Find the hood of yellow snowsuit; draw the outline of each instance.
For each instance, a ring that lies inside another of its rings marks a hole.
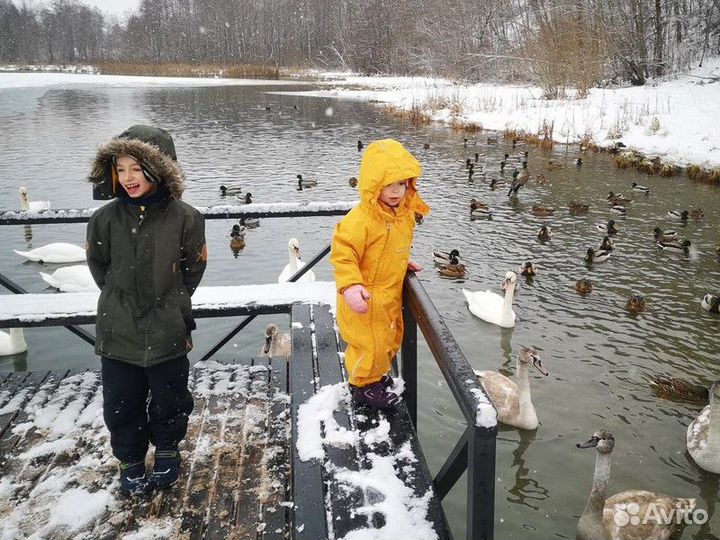
[[[351,384],[362,386],[378,381],[390,368],[391,359],[399,349],[403,332],[401,311],[402,303],[402,285],[406,273],[415,224],[415,213],[426,215],[430,209],[417,192],[416,182],[421,173],[421,165],[399,142],[388,139],[371,143],[366,149],[362,159],[359,176],[360,202],[336,225],[333,237],[331,256],[338,293],[338,326],[347,346],[345,357]],[[357,314],[347,306],[341,293],[353,284],[361,284],[370,292],[369,309],[365,314]],[[382,188],[407,178],[408,185],[405,197],[397,209],[390,208],[377,201]]]

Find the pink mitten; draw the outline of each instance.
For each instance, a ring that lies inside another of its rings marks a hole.
[[[370,294],[364,286],[360,284],[356,284],[351,286],[344,290],[343,295],[345,301],[350,308],[357,313],[363,314],[368,311],[368,305],[366,301],[370,299]]]

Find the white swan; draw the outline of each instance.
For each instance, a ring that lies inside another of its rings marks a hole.
[[[288,243],[289,263],[284,268],[278,278],[278,283],[286,282],[294,274],[306,264],[300,260],[300,252],[299,241],[295,238],[291,238]],[[304,275],[297,280],[299,282],[315,282],[315,277],[313,270],[308,270]]]
[[[517,356],[516,367],[516,377],[515,382],[497,371],[474,371],[498,413],[498,421],[520,429],[535,430],[538,426],[538,420],[535,408],[531,400],[529,381],[528,375],[530,362],[544,376],[548,375],[535,349],[524,347]]]
[[[29,211],[37,211],[50,209],[51,205],[50,201],[29,201],[27,189],[25,186],[19,188],[19,190],[21,205],[22,210]]]
[[[591,492],[576,529],[576,538],[582,540],[613,539],[613,540],[650,539],[664,540],[670,538],[677,527],[676,523],[682,523],[685,515],[692,512],[696,503],[695,499],[679,498],[642,490],[630,490],[619,493],[607,498],[607,491],[610,474],[610,455],[614,446],[614,436],[605,430],[594,433],[590,440],[575,445],[579,448],[597,448],[596,459]],[[637,524],[627,520],[630,515],[627,511],[628,505],[633,505],[633,515],[640,518]],[[670,520],[662,520],[663,516],[673,516]]]
[[[22,328],[11,328],[9,334],[0,330],[0,356],[4,356],[18,354],[27,351],[27,346]]]
[[[282,356],[287,357],[291,355],[291,343],[289,334],[279,333],[277,324],[269,324],[266,329],[265,334],[265,340],[260,352],[261,356],[268,357],[278,357]]]
[[[17,254],[29,260],[37,262],[54,263],[64,263],[86,261],[86,252],[84,248],[70,243],[52,243],[27,251],[12,250]]]
[[[95,282],[87,265],[74,265],[57,269],[52,275],[41,272],[39,272],[44,281],[63,292],[76,292],[97,291],[99,290]]]
[[[506,291],[504,297],[496,293],[489,291],[483,291],[472,292],[462,289],[467,300],[469,308],[472,314],[486,321],[500,326],[506,328],[511,328],[515,326],[516,315],[512,308],[512,304],[517,277],[514,272],[508,271],[501,287]]]
[[[710,389],[709,396],[710,404],[704,408],[696,419],[688,426],[686,439],[688,452],[699,467],[705,470],[720,475],[720,381],[716,381]]]

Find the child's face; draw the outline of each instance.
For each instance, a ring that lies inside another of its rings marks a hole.
[[[379,197],[379,201],[390,207],[394,208],[398,207],[404,198],[407,188],[407,180],[396,182],[385,187],[381,191]]]
[[[139,163],[132,157],[125,155],[118,155],[115,160],[115,164],[118,175],[119,182],[131,198],[140,198],[154,193],[158,185],[147,181]]]

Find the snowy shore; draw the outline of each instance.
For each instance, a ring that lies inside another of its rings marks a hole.
[[[543,100],[540,87],[461,84],[446,80],[408,77],[365,77],[341,73],[317,73],[321,82],[333,88],[301,94],[377,102],[408,111],[415,109],[436,121],[451,124],[474,124],[484,129],[502,132],[506,130],[537,134],[542,133],[543,125],[553,125],[553,139],[559,143],[572,144],[587,139],[600,146],[612,146],[617,140],[649,156],[658,156],[665,162],[685,167],[695,165],[710,169],[720,166],[720,145],[716,140],[717,127],[720,123],[720,58],[710,58],[701,68],[640,87],[592,89],[584,99]]]
[[[587,139],[599,146],[611,146],[618,141],[649,156],[658,156],[664,162],[684,167],[695,165],[708,169],[720,167],[720,145],[714,139],[720,120],[720,56],[706,60],[704,67],[637,87],[591,89],[586,98],[577,99],[570,95],[567,99],[543,100],[540,87],[475,84],[464,84],[446,80],[421,77],[366,77],[348,73],[314,72],[321,87],[315,91],[281,92],[288,94],[375,102],[406,111],[414,110],[438,122],[456,125],[475,125],[487,130],[502,132],[507,130],[532,134],[542,133],[544,126],[553,126],[553,138],[558,143],[575,144]],[[156,86],[290,85],[308,84],[299,80],[269,81],[265,80],[116,76],[81,73],[0,73],[0,96],[3,89],[51,85]]]

